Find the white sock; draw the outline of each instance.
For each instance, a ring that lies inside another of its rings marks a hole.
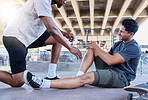
[[[84,74],[85,73],[81,71],[77,71],[79,72],[76,74],[76,76],[80,76]]]
[[[49,66],[48,72],[47,75],[48,78],[54,78],[56,75],[56,70],[57,64],[50,63]]]
[[[43,79],[43,82],[41,86],[39,87],[42,88],[50,88],[50,86],[51,80],[47,80]]]

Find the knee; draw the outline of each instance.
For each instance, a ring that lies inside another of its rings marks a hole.
[[[86,73],[81,76],[82,80],[86,80],[90,79],[91,76],[89,74],[91,73]]]
[[[56,41],[55,45],[56,45],[60,48],[62,48],[62,44]]]
[[[14,87],[20,87],[24,84],[23,73],[24,72],[12,75],[12,82],[11,86]]]
[[[94,50],[93,49],[89,49],[88,48],[87,53],[93,54],[94,52]]]
[[[94,81],[94,72],[90,72],[83,74],[81,77],[81,82],[85,84],[92,84]]]
[[[62,44],[58,43],[59,47],[62,48]]]

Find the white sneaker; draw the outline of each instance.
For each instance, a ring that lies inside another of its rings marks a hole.
[[[24,71],[24,76],[23,77],[26,84],[31,86],[31,87],[35,89],[39,89],[42,84],[43,84],[43,79],[32,74],[32,73],[27,70]]]

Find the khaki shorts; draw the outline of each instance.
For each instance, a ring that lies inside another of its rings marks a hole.
[[[121,88],[125,87],[126,83],[125,85],[125,81],[123,77],[120,73],[115,70],[110,68],[99,56],[96,56],[94,60],[95,61],[96,71],[94,71],[95,80],[92,85],[101,87],[116,88]]]

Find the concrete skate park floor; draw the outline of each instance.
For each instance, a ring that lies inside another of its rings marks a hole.
[[[123,90],[125,89],[121,88],[102,88],[89,85],[85,85],[84,87],[80,87],[75,89],[45,89],[35,90],[30,87],[26,85],[24,85],[20,88],[13,88],[7,85],[0,82],[0,100],[44,100],[42,99],[47,100],[126,100],[129,92]],[[131,81],[131,86],[138,84],[145,83],[148,81],[148,79],[147,81],[148,74],[145,74],[145,73],[141,75],[138,73],[136,78],[132,83]],[[57,72],[60,76],[62,78],[70,77],[76,74],[78,68],[76,65],[75,67],[72,71],[72,68],[71,71],[67,71],[64,69],[65,71],[58,70]],[[32,72],[38,76],[42,77],[42,78],[46,76],[46,72],[33,71],[35,72]],[[93,68],[88,71],[94,70],[94,68]],[[136,95],[136,93],[133,94]],[[37,65],[36,67],[38,67]]]

